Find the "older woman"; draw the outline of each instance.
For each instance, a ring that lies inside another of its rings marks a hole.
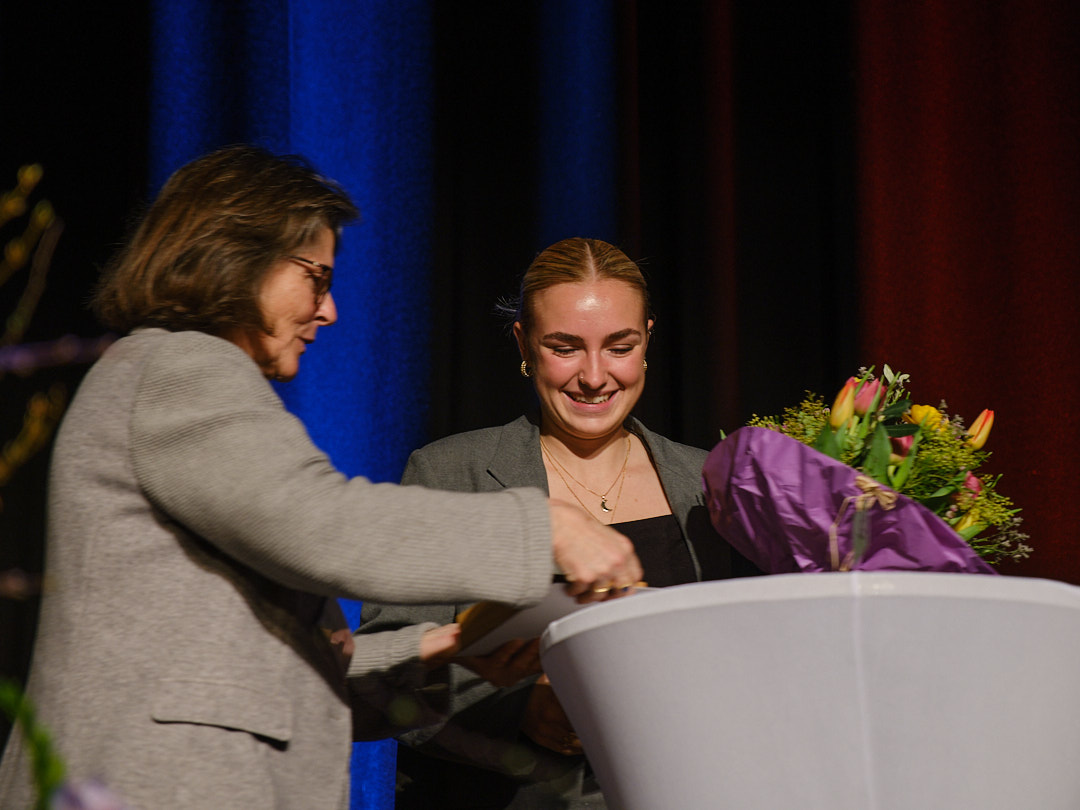
[[[108,325],[131,334],[116,342],[87,374],[57,436],[50,483],[47,580],[28,691],[73,776],[99,776],[134,805],[149,808],[347,807],[350,722],[344,686],[345,662],[329,642],[322,620],[330,597],[427,602],[491,598],[529,605],[548,590],[554,564],[573,576],[579,593],[601,582],[633,582],[641,573],[628,541],[613,531],[597,532],[581,509],[549,502],[537,491],[515,490],[496,495],[425,494],[343,477],[315,447],[266,381],[291,379],[318,331],[338,318],[330,287],[339,228],[356,214],[344,192],[300,162],[241,145],[220,151],[184,166],[168,182],[99,288],[97,308]],[[30,807],[29,763],[17,732],[13,734],[0,771],[0,807]],[[368,640],[353,661],[383,666],[420,655],[422,628]]]
[[[580,504],[598,524],[611,524],[632,539],[650,585],[660,586],[755,573],[712,529],[703,500],[701,478],[706,451],[678,444],[650,431],[630,414],[644,389],[648,366],[646,356],[653,325],[645,280],[636,264],[617,248],[600,240],[573,238],[552,245],[537,256],[524,276],[512,326],[522,358],[521,374],[533,381],[539,401],[539,419],[524,416],[506,425],[448,437],[413,453],[402,481],[460,491],[491,492],[531,485]],[[397,808],[603,808],[603,799],[583,760],[580,744],[544,677],[499,689],[456,664],[431,676],[447,678],[450,686],[449,718],[442,723],[400,735]],[[361,633],[397,628],[418,621],[445,622],[465,606],[394,607],[366,603]],[[505,681],[536,664],[536,643],[506,646],[501,653]]]

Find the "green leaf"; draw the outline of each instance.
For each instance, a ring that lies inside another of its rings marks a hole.
[[[864,472],[879,482],[887,481],[887,470],[891,449],[889,438],[884,426],[880,422],[872,437],[870,450],[863,466]]]
[[[911,406],[911,399],[905,398],[889,405],[883,411],[883,417],[887,419],[900,418]]]
[[[826,424],[822,429],[813,445],[814,449],[827,455],[834,459],[839,460],[840,454],[840,445],[835,434],[832,431],[830,425]]]
[[[857,420],[856,425],[855,436],[860,443],[865,439],[870,430],[871,426],[876,422],[872,408],[867,414]]]
[[[958,533],[965,541],[969,541],[982,531],[987,528],[987,524],[976,523],[958,532]]]
[[[920,426],[915,424],[906,423],[884,425],[890,437],[902,437],[915,434],[920,431]]]
[[[850,439],[850,432],[848,427],[848,423],[844,423],[836,432],[836,440],[838,448],[837,460],[841,459],[845,451],[850,449],[852,442]]]

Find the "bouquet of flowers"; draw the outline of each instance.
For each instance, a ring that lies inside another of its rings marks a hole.
[[[715,447],[704,469],[711,516],[718,530],[746,556],[768,573],[817,570],[896,569],[993,573],[992,564],[1025,558],[1032,552],[1019,528],[1018,510],[997,488],[999,476],[977,473],[989,453],[983,450],[994,421],[994,412],[985,409],[968,428],[960,417],[948,415],[944,401],[937,407],[913,404],[907,393],[908,375],[894,373],[886,364],[879,379],[869,368],[848,380],[829,409],[820,396],[808,392],[802,402],[777,417],[756,417]]]

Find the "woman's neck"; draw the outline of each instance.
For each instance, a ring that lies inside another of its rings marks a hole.
[[[621,426],[617,430],[603,436],[582,438],[553,428],[546,420],[542,419],[540,427],[541,438],[548,451],[558,453],[560,459],[573,457],[585,461],[597,462],[608,456],[618,456],[621,464],[629,431]]]

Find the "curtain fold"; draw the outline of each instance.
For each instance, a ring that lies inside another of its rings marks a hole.
[[[1075,309],[1080,297],[1080,233],[1075,226],[1080,214],[1080,75],[1075,57],[1080,15],[1074,3],[1061,2],[985,4],[971,0],[947,4],[859,4],[858,65],[861,330],[865,363],[889,364],[912,375],[912,391],[934,406],[940,398],[970,423],[983,408],[995,409],[995,426],[987,447],[994,454],[985,468],[1004,475],[998,489],[1019,505],[1036,553],[1021,565],[1006,564],[1001,571],[1080,583],[1068,450],[1080,443],[1080,424],[1073,416],[1080,392],[1076,361],[1080,348]]]

